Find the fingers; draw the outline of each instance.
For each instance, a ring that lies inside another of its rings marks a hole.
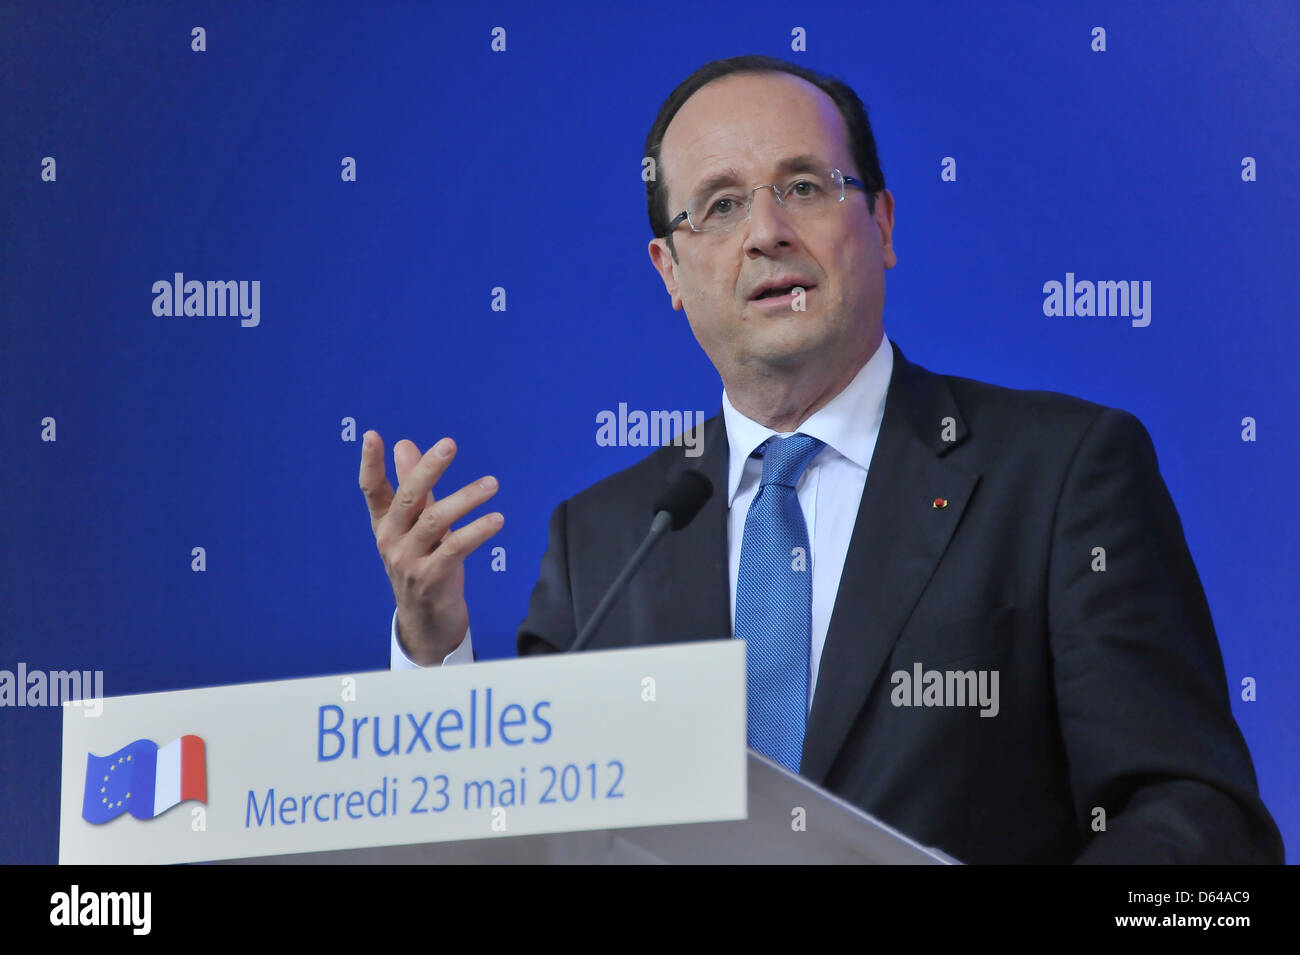
[[[387,480],[382,437],[376,431],[367,431],[363,434],[362,455],[359,477],[359,485],[366,500],[371,520],[372,531],[377,533],[379,524],[389,511],[395,492]],[[418,463],[422,456],[417,446],[411,441],[404,439],[397,442],[394,447],[395,469],[399,486]],[[434,502],[432,490],[428,490],[423,507]]]
[[[423,455],[418,446],[408,439],[402,439],[395,443],[393,451],[395,467],[398,483],[405,481],[410,473]]]
[[[483,543],[502,529],[505,517],[498,511],[483,516],[448,534],[439,542],[429,559],[433,561],[444,562],[449,566],[461,563]]]
[[[420,460],[422,453],[414,442],[404,439],[394,445],[395,468],[399,485],[406,480],[410,472]],[[425,506],[433,503],[434,499],[433,494],[430,490],[426,497]]]
[[[494,477],[488,476],[468,485],[424,508],[408,534],[405,543],[410,549],[410,553],[424,555],[434,551],[436,546],[440,552],[448,542],[444,539],[467,530],[470,524],[448,535],[451,526],[497,493],[498,483]],[[472,534],[458,540],[457,547],[476,536]],[[496,524],[491,533],[498,529],[504,520],[498,513]],[[495,517],[487,514],[481,521]],[[443,556],[456,556],[450,553]]]
[[[373,431],[366,431],[363,435],[362,454],[359,477],[359,485],[365,498],[371,519],[372,531],[376,530],[379,522],[388,511],[394,492],[386,477],[383,442],[379,434]]]
[[[453,532],[451,526],[498,493],[497,480],[489,475],[438,500],[431,490],[444,473],[457,452],[454,440],[445,437],[423,454],[413,442],[404,439],[394,444],[394,462],[399,484],[395,491],[387,481],[382,440],[377,432],[367,431],[363,436],[362,461],[359,482],[367,501],[376,540],[387,561],[418,559],[436,553],[440,563],[456,564],[504,526],[504,516],[498,512],[486,515]]]
[[[383,523],[397,534],[404,534],[411,529],[425,506],[433,500],[431,493],[432,488],[445,471],[455,454],[456,447],[451,438],[443,438],[417,459],[394,493]],[[418,451],[412,443],[411,449]]]
[[[483,516],[452,532],[451,526],[497,493],[498,483],[489,475],[438,500],[433,496],[432,486],[441,478],[457,452],[456,445],[450,438],[443,438],[422,455],[414,443],[404,439],[395,443],[393,454],[398,486],[395,492],[386,478],[382,438],[375,432],[364,432],[359,483],[367,501],[376,542],[390,579],[399,608],[415,608],[416,614],[432,620],[432,608],[453,608],[443,623],[458,640],[464,629],[463,560],[504,526],[504,516],[498,512]]]

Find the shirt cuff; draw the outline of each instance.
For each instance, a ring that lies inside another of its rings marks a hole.
[[[397,630],[397,611],[395,610],[391,625],[390,670],[422,669],[422,665],[411,660],[405,653],[398,639]],[[469,627],[467,628],[465,636],[460,645],[443,658],[440,665],[449,665],[474,662],[474,657]]]

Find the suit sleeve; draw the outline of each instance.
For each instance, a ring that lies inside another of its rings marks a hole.
[[[1249,752],[1231,711],[1223,662],[1210,611],[1171,496],[1161,476],[1151,438],[1137,417],[1114,408],[1103,411],[1083,435],[1064,480],[1055,515],[1048,572],[1048,607],[1054,688],[1078,823],[1086,845],[1077,863],[1282,863],[1285,857],[1278,828],[1260,799]],[[1094,831],[1099,809],[1105,810],[1105,831]]]
[[[568,567],[567,526],[567,502],[561,502],[554,511],[549,522],[547,547],[542,560],[539,578],[530,598],[528,613],[517,632],[517,651],[520,656],[533,653],[555,652],[572,644],[577,635]]]

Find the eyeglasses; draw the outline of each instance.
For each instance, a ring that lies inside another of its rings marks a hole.
[[[693,199],[684,210],[669,223],[666,234],[673,232],[684,220],[696,233],[726,232],[747,221],[752,210],[755,191],[766,188],[772,189],[778,203],[785,210],[801,218],[812,218],[844,200],[846,186],[866,187],[862,181],[842,174],[839,169],[832,169],[822,173],[804,172],[784,183],[757,186],[745,193],[737,191],[735,186],[722,187]]]

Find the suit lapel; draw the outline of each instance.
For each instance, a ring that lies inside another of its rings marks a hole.
[[[945,379],[907,361],[894,344],[894,363],[881,426],[847,554],[822,656],[802,754],[801,773],[819,783],[825,779],[914,607],[942,555],[978,482],[979,474],[958,467],[942,457],[967,437],[968,431]],[[952,418],[952,440],[944,440],[944,418]],[[947,507],[933,508],[934,498],[946,498]]]
[[[727,525],[728,444],[724,416],[720,412],[703,423],[703,438],[700,455],[693,457],[680,454],[665,473],[665,487],[686,469],[697,469],[711,482],[714,492],[691,524],[679,531],[671,533],[659,546],[671,552],[671,559],[657,564],[655,587],[662,599],[655,602],[656,616],[653,632],[657,641],[672,641],[684,639],[723,639],[731,637],[730,584],[728,576]]]

